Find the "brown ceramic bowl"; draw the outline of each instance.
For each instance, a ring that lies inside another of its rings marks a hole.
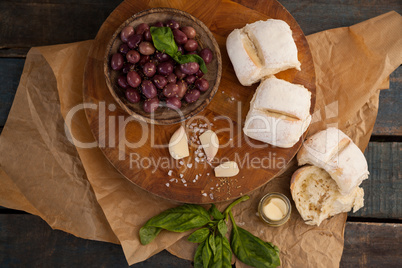
[[[164,125],[173,124],[187,119],[202,111],[211,101],[218,88],[220,82],[222,71],[222,62],[219,47],[214,37],[207,27],[200,20],[185,12],[176,9],[168,8],[154,8],[137,13],[127,20],[116,30],[108,44],[104,59],[104,70],[106,82],[110,92],[119,105],[129,114],[137,119],[148,123]],[[209,48],[213,54],[213,60],[207,65],[208,73],[203,76],[209,83],[209,88],[206,92],[202,93],[199,99],[193,103],[187,103],[183,100],[180,112],[170,109],[163,105],[164,101],[159,103],[163,104],[151,115],[143,110],[143,100],[135,104],[130,103],[125,96],[125,90],[121,88],[117,85],[117,78],[123,72],[111,70],[110,61],[111,55],[117,52],[122,42],[120,39],[120,33],[123,28],[129,25],[135,27],[142,23],[146,23],[151,26],[158,21],[164,22],[171,19],[175,19],[179,23],[181,27],[187,26],[191,26],[196,30],[197,34],[196,39],[199,45],[197,52],[204,48]]]

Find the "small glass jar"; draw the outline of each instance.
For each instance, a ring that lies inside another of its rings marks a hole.
[[[291,213],[291,204],[288,198],[284,195],[280,193],[269,193],[262,197],[259,204],[258,208],[258,212],[262,220],[268,224],[268,225],[276,227],[280,226],[284,224],[289,220]],[[281,200],[285,203],[286,211],[286,212],[283,217],[278,220],[274,220],[269,218],[269,216],[264,213],[264,207],[269,204],[272,199],[275,199],[273,198],[277,198]]]

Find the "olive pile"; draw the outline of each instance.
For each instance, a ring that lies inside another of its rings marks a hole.
[[[143,110],[149,114],[158,108],[161,101],[166,102],[166,106],[173,109],[181,109],[183,99],[188,103],[192,103],[198,100],[201,93],[207,91],[209,87],[209,83],[206,79],[202,78],[204,74],[201,70],[198,62],[191,62],[180,64],[174,60],[167,54],[162,51],[156,50],[153,43],[149,24],[143,23],[134,28],[131,26],[127,26],[120,32],[120,38],[122,42],[117,53],[113,54],[110,61],[110,65],[112,69],[121,73],[117,80],[118,86],[124,89],[127,100],[132,103],[139,103],[143,98]],[[153,27],[170,27],[173,33],[174,39],[179,51],[183,54],[196,54],[200,56],[206,64],[211,63],[213,56],[212,51],[208,48],[201,49],[197,52],[199,46],[197,41],[195,40],[196,32],[194,28],[190,26],[181,27],[177,21],[170,20],[165,23],[161,22],[157,22]]]

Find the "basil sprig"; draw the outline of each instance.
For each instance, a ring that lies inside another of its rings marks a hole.
[[[232,251],[240,261],[254,267],[276,267],[280,265],[279,248],[268,242],[265,242],[244,229],[237,226],[231,211],[232,207],[241,202],[248,200],[250,196],[243,196],[232,203],[226,208],[224,212],[220,212],[213,203],[208,211],[199,205],[187,204],[167,210],[149,220],[140,230],[140,239],[142,244],[147,244],[153,240],[163,229],[176,232],[184,232],[196,228],[200,228],[192,233],[188,238],[189,242],[199,243],[194,258],[194,268],[210,268],[231,267]],[[228,230],[226,223],[230,217],[232,224],[231,242],[227,239],[226,234]]]
[[[169,27],[150,27],[150,30],[153,42],[156,49],[167,54],[173,58],[177,63],[182,64],[191,62],[195,62],[199,64],[200,68],[203,73],[207,73],[207,68],[205,63],[203,59],[199,56],[194,54],[182,55],[182,53],[178,51],[178,48],[174,40],[174,37],[172,31]]]

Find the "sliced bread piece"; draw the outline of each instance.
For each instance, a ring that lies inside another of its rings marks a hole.
[[[347,195],[343,195],[339,192],[337,184],[325,170],[315,166],[306,166],[297,170],[292,177],[290,186],[292,197],[296,205],[296,207],[306,224],[319,226],[323,220],[340,213],[345,212],[349,212],[353,207],[353,212],[355,212],[364,206],[364,192],[362,188],[356,187]]]

